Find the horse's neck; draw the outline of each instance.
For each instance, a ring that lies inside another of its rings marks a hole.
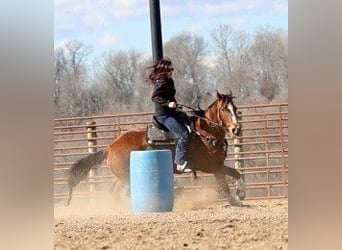
[[[204,117],[208,120],[214,123],[218,123],[218,116],[217,118],[218,109],[216,103],[216,102],[209,106],[209,107],[204,113]]]
[[[218,139],[223,139],[225,136],[225,132],[223,128],[219,126],[215,126],[214,124],[218,125],[217,117],[216,114],[214,114],[213,110],[206,110],[204,113],[204,119],[198,118],[195,123],[195,129],[203,135],[208,136],[213,136]]]

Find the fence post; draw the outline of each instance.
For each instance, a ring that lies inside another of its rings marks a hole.
[[[242,144],[242,123],[240,123],[240,131],[237,137],[233,139],[234,149],[234,159],[235,159],[234,163],[234,167],[235,169],[239,169],[243,168],[243,160],[241,160],[241,156],[242,148],[241,142]],[[242,112],[240,111],[238,111],[238,121],[241,122]],[[243,181],[245,179],[243,174],[242,173],[242,177]]]
[[[269,146],[269,139],[266,137],[265,142],[265,159],[267,170],[266,176],[268,184],[271,181],[270,176],[269,160],[270,154],[268,152],[270,147]],[[267,116],[265,110],[263,115],[264,123],[264,136],[268,136],[268,131]],[[271,187],[269,184],[267,187],[267,197],[271,197]]]
[[[88,152],[91,153],[95,153],[97,150],[96,146],[97,144],[97,139],[96,141],[97,136],[96,131],[96,122],[94,121],[93,121],[85,123],[87,124],[87,132]],[[98,170],[96,169],[91,169],[89,173],[89,182],[90,182],[89,186],[90,196],[92,196],[92,193],[96,191],[96,184],[94,183],[95,179],[95,177],[98,173],[97,174]]]
[[[284,140],[283,122],[282,110],[282,106],[280,104],[279,107],[279,113],[280,129],[281,145],[282,163],[282,173],[283,191],[283,197],[288,197],[288,192],[289,191],[285,192],[286,188],[286,181],[285,176],[286,170],[285,165],[285,157]]]

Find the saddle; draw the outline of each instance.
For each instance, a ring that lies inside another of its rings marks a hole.
[[[161,145],[165,145],[174,144],[175,142],[178,138],[178,136],[171,131],[170,131],[162,124],[158,122],[155,116],[153,116],[152,119],[152,123],[147,125],[147,140],[148,144],[152,146]]]
[[[159,123],[155,116],[153,116],[152,119],[152,123],[148,125],[147,126],[147,140],[148,144],[152,146],[163,145],[170,145],[175,144],[176,140],[178,139],[178,135],[174,134],[173,132],[168,130],[163,124]],[[191,132],[192,128],[192,121],[191,117],[189,117],[184,113],[181,114],[181,119],[184,119],[184,123],[187,124],[190,134]]]

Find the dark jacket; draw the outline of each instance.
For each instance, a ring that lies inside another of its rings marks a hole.
[[[154,102],[155,110],[154,115],[158,116],[161,115],[174,114],[175,110],[168,107],[168,103],[174,101],[172,102],[176,102],[175,96],[176,92],[173,81],[170,77],[170,79],[162,78],[164,79],[158,79],[154,85],[154,90],[152,94],[152,101]]]

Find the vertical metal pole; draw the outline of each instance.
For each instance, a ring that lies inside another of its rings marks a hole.
[[[285,175],[286,171],[285,162],[285,157],[284,140],[283,122],[282,112],[282,108],[280,104],[279,106],[279,113],[280,129],[281,145],[282,163],[282,173],[283,191],[283,197],[287,197],[288,196],[288,192],[289,191],[285,192],[286,188],[286,182]]]
[[[96,136],[97,138],[96,131],[96,122],[94,121],[90,122],[87,122],[87,134],[88,148],[88,152],[90,153],[94,153],[96,152],[96,148],[94,147],[97,145]],[[93,169],[91,169],[89,173],[89,179],[90,183],[89,187],[90,195],[95,191],[95,183],[93,183],[95,180],[95,178],[94,178],[97,174],[97,170]]]
[[[267,116],[265,112],[263,116],[264,122],[264,135],[266,139],[265,144],[265,159],[267,170],[266,175],[268,185],[267,188],[267,193],[268,191],[267,197],[270,197],[271,195],[271,186],[269,185],[270,181],[270,177],[269,160],[269,156],[270,156],[268,152],[269,148],[269,141],[266,136],[268,135],[268,131]]]
[[[243,166],[243,160],[241,160],[242,144],[241,146],[242,140],[242,122],[241,124],[240,122],[241,129],[239,135],[238,133],[238,137],[233,140],[234,148],[234,154],[235,152],[234,159],[235,157],[234,168],[237,169],[241,169]],[[238,120],[241,122],[242,112],[240,111],[238,111]],[[244,175],[242,175],[243,180],[244,179]]]
[[[243,112],[239,111],[237,113],[238,116],[238,120],[240,124],[240,131],[238,135],[238,137],[233,139],[234,149],[234,160],[235,158],[234,164],[234,168],[241,171],[243,166],[243,161],[241,156],[242,148],[242,122],[241,124],[242,117],[242,113]],[[245,175],[241,173],[241,177],[244,182],[245,182]]]
[[[120,136],[121,134],[121,130],[120,117],[117,117],[118,123],[117,124],[118,128],[117,126],[119,133]]]
[[[163,58],[163,54],[162,33],[161,26],[160,9],[160,5],[159,0],[149,0],[150,11],[150,15],[151,33],[152,49],[153,61],[154,63]]]

